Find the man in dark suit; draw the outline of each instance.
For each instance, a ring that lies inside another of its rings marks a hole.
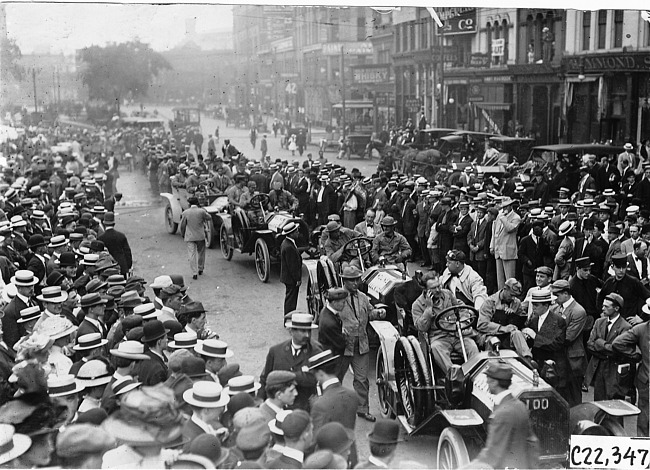
[[[395,454],[395,451],[399,442],[400,427],[397,421],[386,419],[380,419],[374,424],[372,432],[368,434],[368,438],[370,449],[370,454],[369,458],[358,463],[354,468],[357,469],[384,469],[391,468],[390,464]]]
[[[337,195],[335,189],[330,183],[328,177],[321,177],[321,186],[316,195],[316,205],[318,216],[318,223],[322,225],[327,224],[327,216],[331,214],[337,213]]]
[[[646,242],[639,240],[634,243],[633,248],[635,250],[627,255],[628,261],[627,274],[640,280],[646,286],[648,283],[649,268],[650,264],[647,257],[648,247]]]
[[[105,199],[103,204],[107,212],[114,212],[115,203],[121,201],[123,195],[119,192],[118,192],[116,193],[110,197]]]
[[[142,341],[146,346],[145,354],[150,357],[150,360],[142,362],[138,374],[139,379],[142,384],[147,386],[154,385],[163,382],[167,379],[168,369],[163,352],[166,348],[168,342],[167,331],[159,320],[150,320],[144,324]]]
[[[612,349],[626,356],[634,356],[637,348],[641,350],[641,361],[636,372],[635,387],[636,385],[638,396],[638,406],[642,412],[638,415],[637,424],[637,436],[649,436],[649,377],[650,355],[650,322],[647,320],[650,315],[650,309],[647,303],[643,308],[644,322],[636,325],[615,338],[612,344]]]
[[[44,239],[43,235],[37,234],[29,237],[28,244],[29,244],[29,248],[32,254],[28,261],[26,268],[34,273],[39,282],[34,287],[35,293],[39,296],[41,288],[47,275],[47,262],[44,256],[47,252],[47,244]]]
[[[476,208],[476,220],[472,222],[467,238],[469,249],[469,254],[470,264],[484,280],[487,276],[486,246],[485,244],[486,238],[486,228],[488,224],[486,215],[487,211],[487,207],[479,204]]]
[[[630,324],[634,325],[640,322],[641,309],[644,305],[647,298],[650,297],[650,290],[638,279],[626,273],[628,263],[627,256],[623,254],[618,254],[612,257],[614,276],[610,276],[604,283],[598,297],[599,302],[599,306],[601,306],[606,295],[613,292],[618,294],[625,299],[625,303],[622,307],[622,315]]]
[[[105,226],[105,232],[97,238],[102,241],[112,257],[116,260],[120,267],[121,274],[126,276],[132,266],[132,253],[126,236],[121,232],[115,230],[115,217],[113,212],[106,212],[103,222]]]
[[[3,338],[3,334],[1,324],[0,325],[0,403],[4,404],[12,398],[15,392],[15,387],[8,380],[12,373],[12,369],[15,364],[15,352],[4,343]],[[0,310],[0,318],[2,318],[3,314]]]
[[[36,300],[34,297],[34,286],[39,282],[32,271],[28,270],[18,270],[10,280],[17,287],[17,294],[4,309],[4,317],[2,317],[2,325],[4,340],[9,349],[13,350],[15,343],[26,333],[18,321],[20,318],[20,311],[28,307],[37,306]]]
[[[489,366],[485,373],[489,390],[495,399],[495,407],[490,417],[485,445],[477,457],[466,466],[470,468],[483,468],[486,464],[492,468],[538,468],[537,455],[532,455],[530,441],[535,438],[529,419],[529,415],[526,405],[521,401],[512,396],[508,391],[511,384],[513,372],[509,364],[493,361]]]
[[[297,247],[296,242],[299,236],[299,225],[293,222],[289,222],[282,228],[282,233],[285,237],[281,244],[280,253],[281,268],[280,279],[285,286],[284,314],[290,313],[296,309],[302,276],[302,260],[301,255]]]
[[[309,368],[316,378],[322,389],[322,394],[314,403],[311,410],[311,415],[315,434],[324,424],[337,421],[353,433],[356,421],[356,412],[359,405],[359,398],[356,392],[343,386],[337,377],[339,356],[329,349],[309,358]]]
[[[192,416],[185,423],[182,429],[183,440],[186,442],[184,450],[188,453],[190,444],[195,438],[203,434],[210,434],[219,436],[224,434],[225,428],[218,422],[224,411],[225,407],[229,402],[230,398],[228,394],[223,392],[223,388],[219,383],[207,381],[199,381],[194,383],[192,388],[187,390],[183,394],[183,401],[189,405],[192,410]]]
[[[642,201],[643,206],[646,208],[650,208],[650,163],[646,162],[643,166],[644,175],[638,183],[635,188],[634,193],[634,197],[640,201]]]
[[[309,414],[303,410],[293,410],[284,420],[282,424],[285,440],[285,445],[280,456],[268,463],[268,469],[299,469],[303,468],[303,461],[308,448],[310,448],[313,442],[313,433],[311,421]]]
[[[628,322],[624,320],[621,314],[621,306],[624,301],[618,294],[610,293],[603,302],[602,311],[604,316],[596,320],[587,343],[587,348],[592,355],[588,365],[585,377],[585,383],[594,386],[594,400],[624,399],[629,393],[629,386],[619,380],[617,376],[619,365],[628,369],[628,374],[633,376],[634,370],[627,361],[622,361],[620,357],[612,348],[612,343],[617,337],[631,328]]]
[[[298,200],[298,214],[305,214],[307,217],[309,210],[309,200],[310,196],[309,185],[309,181],[306,176],[303,169],[298,169],[298,176],[296,181],[295,186],[294,194]]]
[[[462,251],[468,258],[469,254],[468,235],[470,231],[473,220],[469,213],[469,204],[466,200],[459,203],[459,214],[455,226],[453,229],[453,249]]]
[[[544,259],[550,254],[550,250],[546,242],[542,236],[543,228],[543,221],[534,220],[532,227],[532,233],[522,238],[519,244],[518,253],[519,260],[522,266],[522,277],[523,291],[527,293],[530,288],[535,286],[536,268],[544,265]]]
[[[550,310],[552,299],[550,289],[532,290],[530,301],[532,305],[533,316],[528,323],[528,327],[523,329],[524,336],[533,340],[532,354],[534,360],[541,366],[547,360],[554,360],[556,367],[557,382],[552,384],[559,391],[567,386],[568,364],[564,347],[566,335],[566,321],[560,316]]]
[[[585,309],[573,299],[570,293],[570,283],[565,280],[557,280],[551,286],[552,293],[556,296],[554,311],[565,320],[566,324],[565,350],[569,367],[564,397],[571,407],[582,403],[582,386],[587,364],[583,340],[583,332],[587,323],[587,315]]]
[[[92,293],[82,296],[80,302],[84,317],[83,321],[81,322],[77,331],[77,338],[87,334],[98,333],[104,338],[106,338],[108,330],[104,324],[104,311],[107,300],[103,299],[99,293]]]
[[[267,355],[265,365],[260,375],[260,382],[262,386],[259,393],[260,398],[266,399],[265,386],[267,375],[274,370],[287,370],[296,374],[296,379],[298,395],[295,400],[293,408],[297,409],[310,410],[309,398],[316,393],[316,380],[311,373],[303,372],[303,366],[308,365],[308,358],[322,351],[321,345],[311,341],[311,332],[318,327],[313,322],[313,317],[308,314],[295,312],[291,315],[291,319],[285,325],[289,330],[291,339],[271,347]]]
[[[330,288],[327,294],[327,302],[320,313],[318,320],[319,324],[318,337],[318,341],[324,349],[329,349],[333,351],[335,355],[340,356],[338,360],[339,369],[336,375],[339,381],[342,381],[346,372],[345,363],[341,359],[344,353],[346,345],[346,339],[343,333],[343,325],[340,313],[345,306],[348,295],[348,291],[342,288]]]
[[[609,244],[603,237],[605,226],[602,220],[598,220],[594,222],[594,228],[593,235],[590,242],[585,250],[585,255],[593,261],[592,274],[602,280],[606,256],[609,249]]]
[[[311,417],[315,436],[325,424],[332,422],[340,423],[348,431],[348,435],[354,435],[356,420],[355,414],[360,403],[360,399],[356,392],[343,386],[337,377],[339,370],[339,356],[329,349],[309,358],[309,368],[313,373],[322,389],[322,394],[314,403],[311,410]],[[356,446],[353,442],[348,459],[351,469],[358,461]]]

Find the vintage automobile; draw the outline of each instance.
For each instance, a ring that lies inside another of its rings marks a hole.
[[[467,131],[461,130],[439,138],[439,144],[437,150],[450,162],[455,162],[470,161],[482,156],[485,150],[485,141],[496,135],[494,134],[479,132]]]
[[[442,128],[428,128],[423,130],[419,130],[418,139],[414,142],[407,144],[408,147],[420,150],[435,149],[438,147],[440,138],[451,134],[458,131],[458,129]]]
[[[172,109],[173,119],[169,121],[169,126],[173,133],[178,129],[180,129],[189,126],[200,128],[201,120],[201,110],[197,107],[176,107]]]
[[[296,242],[298,249],[309,257],[315,256],[315,252],[311,247],[309,242],[310,238],[309,228],[304,220],[284,211],[273,212],[266,209],[269,202],[268,194],[260,193],[253,196],[246,210],[238,209],[228,212],[216,212],[214,216],[219,219],[219,238],[221,253],[226,260],[230,261],[235,251],[243,254],[254,255],[256,268],[259,279],[265,283],[269,281],[272,262],[279,262],[282,229],[287,223],[292,222],[299,224],[299,236]]]
[[[603,156],[617,155],[623,152],[623,147],[621,146],[598,144],[556,144],[552,145],[538,146],[532,148],[527,162],[523,165],[522,169],[529,169],[533,171],[539,170],[548,174],[551,180],[551,190],[553,191],[562,186],[566,186],[572,193],[577,190],[579,182],[579,168],[581,165],[581,157],[588,154],[593,155],[598,159]],[[561,173],[557,173],[558,163],[565,170]]]
[[[621,422],[624,417],[638,414],[640,410],[626,401],[616,400],[587,402],[572,408],[553,387],[550,378],[530,369],[514,351],[500,348],[499,340],[488,341],[488,349],[467,361],[465,354],[452,354],[453,367],[445,376],[433,363],[426,338],[413,327],[409,305],[419,294],[418,271],[412,279],[405,270],[392,266],[376,266],[368,269],[362,274],[360,290],[367,294],[372,304],[387,308],[387,319],[369,322],[378,338],[376,373],[380,411],[383,417],[397,419],[409,435],[426,434],[438,436],[437,468],[454,469],[467,465],[478,453],[485,443],[489,417],[494,407],[493,395],[489,393],[485,372],[492,361],[507,362],[513,369],[511,393],[527,405],[534,431],[539,440],[541,468],[567,466],[571,434],[587,434],[621,436],[626,434]],[[341,283],[329,260],[313,260],[308,266],[309,276],[308,302],[310,313],[316,314],[325,299],[324,290]],[[453,306],[439,313],[434,320],[437,328],[462,334],[462,330],[476,323],[478,312],[473,306]]]
[[[499,156],[491,161],[482,161],[484,165],[502,164],[507,165],[515,162],[518,164],[524,164],[530,154],[531,150],[535,143],[535,140],[531,138],[525,138],[502,136],[489,137],[489,140],[495,149],[499,150]]]

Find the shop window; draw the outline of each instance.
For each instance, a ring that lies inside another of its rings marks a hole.
[[[623,31],[623,26],[624,10],[614,10],[614,47],[618,48],[622,47]]]
[[[607,17],[607,10],[599,10],[598,14],[597,47],[599,49],[604,49],[606,46]]]
[[[591,26],[591,21],[592,11],[583,11],[582,28],[582,50],[590,50]]]

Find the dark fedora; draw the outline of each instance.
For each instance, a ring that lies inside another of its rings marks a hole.
[[[35,235],[30,236],[28,242],[29,248],[31,249],[46,245],[46,242],[43,236],[44,235],[37,234],[33,234]]]
[[[100,294],[96,293],[90,293],[81,297],[81,307],[86,308],[98,305],[102,305],[107,303],[107,300],[103,299]]]
[[[146,343],[158,340],[163,337],[167,335],[167,331],[164,326],[162,322],[158,320],[152,320],[143,324],[143,333],[142,342]]]
[[[65,252],[60,255],[59,260],[59,266],[62,267],[76,266],[76,257],[74,253],[72,252]]]
[[[201,314],[206,313],[206,311],[202,303],[197,301],[193,301],[181,306],[179,312],[179,316],[186,315],[196,316]]]
[[[374,424],[373,429],[368,435],[368,440],[373,443],[384,444],[395,444],[399,442],[399,433],[400,431],[398,422],[393,420],[385,419],[378,419],[376,423]]]

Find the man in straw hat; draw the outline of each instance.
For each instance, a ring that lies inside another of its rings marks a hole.
[[[20,468],[23,463],[20,458],[23,455],[28,451],[31,446],[32,442],[31,438],[27,435],[16,433],[14,427],[10,424],[0,424],[0,465],[6,465],[10,468]]]
[[[76,344],[72,349],[78,353],[81,358],[73,364],[70,370],[70,373],[76,376],[80,367],[90,360],[102,356],[104,351],[103,347],[108,343],[108,339],[103,339],[99,333],[91,333],[86,335],[78,336],[77,335]]]
[[[568,365],[564,345],[566,337],[566,321],[559,315],[550,309],[555,297],[551,293],[551,289],[543,289],[531,292],[531,301],[533,315],[528,322],[527,327],[521,330],[525,337],[533,342],[532,351],[534,360],[541,366],[547,360],[555,361],[557,376],[557,383],[552,384],[559,389],[565,388],[568,372]]]
[[[2,319],[2,327],[4,334],[4,340],[8,347],[12,349],[17,341],[24,335],[24,331],[17,322],[20,317],[20,311],[28,307],[36,306],[37,304],[34,294],[34,286],[39,282],[32,271],[26,270],[18,270],[11,279],[11,284],[16,285],[17,294],[4,309],[4,316]]]
[[[183,400],[192,408],[192,417],[183,425],[182,434],[185,441],[189,441],[187,445],[189,449],[189,443],[196,437],[205,433],[220,436],[226,437],[227,429],[220,424],[219,420],[224,411],[225,407],[230,400],[230,396],[224,392],[222,386],[218,383],[210,381],[199,381],[194,383],[191,389],[186,390],[183,394]]]
[[[302,259],[296,244],[299,234],[299,225],[294,222],[288,222],[282,229],[282,234],[286,238],[281,242],[280,253],[281,269],[280,280],[285,286],[284,315],[296,309],[299,291],[302,280]]]
[[[515,201],[509,197],[505,197],[501,202],[500,206],[500,210],[492,227],[492,235],[490,243],[490,253],[494,255],[496,262],[498,289],[502,289],[505,283],[506,279],[515,277],[516,273],[515,271],[517,259],[517,236],[518,228],[521,222],[521,217],[513,210],[512,206]]]
[[[526,405],[521,401],[515,398],[508,390],[512,382],[513,373],[510,365],[500,361],[491,361],[485,373],[489,391],[494,397],[495,406],[490,418],[485,445],[477,457],[466,466],[470,468],[480,468],[486,466],[493,468],[538,468],[538,452],[534,451],[535,446],[531,446],[531,442],[536,442],[537,438],[534,434]]]
[[[226,360],[234,355],[233,350],[229,348],[226,342],[216,339],[208,339],[199,343],[193,348],[195,353],[200,357],[205,360],[205,369],[215,382],[219,383],[223,386],[226,386],[230,378],[241,375],[238,364],[228,364]]]
[[[269,374],[276,370],[285,370],[293,372],[296,376],[297,390],[298,394],[294,403],[294,409],[300,409],[309,410],[310,406],[309,401],[310,397],[316,394],[316,379],[308,370],[308,361],[310,357],[322,351],[321,345],[311,341],[311,332],[318,327],[313,322],[313,315],[296,311],[291,313],[289,319],[284,326],[289,329],[291,338],[272,347],[268,351],[264,367],[260,375],[260,382],[262,386],[259,394],[261,399],[266,399],[266,381]]]
[[[44,310],[38,321],[37,320],[36,329],[47,317],[59,316],[66,317],[62,312],[63,308],[63,304],[68,298],[67,292],[63,291],[60,286],[43,287],[41,294],[36,297],[41,303]],[[67,318],[71,321],[73,319]]]

